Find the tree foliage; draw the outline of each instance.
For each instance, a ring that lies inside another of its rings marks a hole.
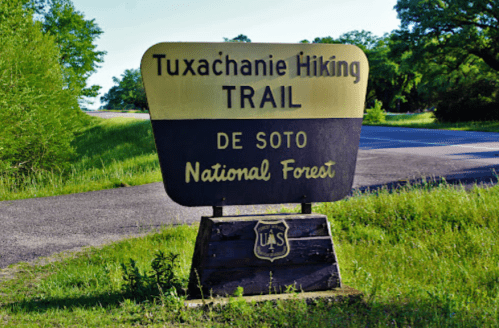
[[[412,111],[427,108],[436,107],[435,116],[441,121],[499,120],[499,1],[492,0],[398,0],[395,7],[401,20],[401,29],[379,38],[366,31],[354,31],[343,34],[337,39],[330,37],[314,38],[313,43],[328,43],[353,44],[359,46],[366,54],[369,60],[370,68],[367,101],[368,106],[380,99],[389,111]]]
[[[104,109],[135,109],[148,110],[148,105],[142,79],[141,74],[139,69],[128,69],[121,75],[121,79],[113,77],[113,81],[116,85],[111,88],[105,95],[101,97],[101,102],[106,103],[101,107]]]
[[[251,39],[249,39],[246,35],[240,34],[239,35],[231,39],[229,39],[224,37],[224,42],[238,42],[251,43]]]
[[[393,33],[392,38],[396,46],[391,50],[394,57],[404,57],[407,66],[421,73],[422,77],[418,89],[419,96],[426,103],[437,107],[436,116],[440,121],[458,121],[499,119],[499,86],[497,82],[499,78],[499,3],[495,0],[454,1],[436,0],[399,0],[395,7],[401,20],[401,29]]]
[[[52,35],[42,34],[39,23],[34,24],[30,14],[25,11],[22,0],[2,0],[0,4],[0,156],[0,175],[18,177],[26,176],[41,171],[60,171],[66,166],[72,154],[71,142],[86,118],[78,107],[77,96],[71,89],[65,88],[60,63],[60,52]]]
[[[64,69],[64,74],[66,83],[69,88],[76,90],[83,96],[93,97],[97,96],[100,87],[95,85],[86,88],[86,82],[89,76],[97,70],[98,64],[103,62],[103,57],[106,52],[97,50],[97,46],[93,43],[103,32],[94,20],[87,20],[82,13],[76,10],[71,0],[29,0],[29,2],[25,5],[36,13],[37,20],[41,21],[41,29],[45,33],[53,36],[59,47],[60,53],[60,63]]]
[[[355,30],[341,35],[336,39],[330,36],[324,37],[317,37],[311,42],[315,43],[338,44],[349,44],[356,45],[364,51],[369,61],[369,78],[366,102],[368,106],[373,106],[378,99],[388,108],[392,111],[403,111],[412,110],[419,105],[414,96],[414,91],[419,81],[420,77],[413,69],[408,67],[404,63],[402,56],[398,57],[393,57],[391,51],[393,44],[393,40],[387,35],[380,37],[374,35],[370,32],[364,30],[360,31]]]
[[[340,35],[338,39],[335,39],[330,36],[322,38],[318,37],[313,40],[313,43],[339,44],[350,44],[355,45],[362,49],[365,52],[367,52],[378,46],[378,44],[381,39],[368,31],[362,30],[363,31],[354,30]]]
[[[444,64],[453,65],[459,65],[472,55],[480,58],[495,71],[499,71],[499,2],[495,0],[398,0],[395,8],[401,21],[401,35],[413,45],[418,55],[431,56],[439,60]]]

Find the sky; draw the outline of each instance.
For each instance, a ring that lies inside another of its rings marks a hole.
[[[95,42],[98,50],[107,52],[99,68],[87,81],[88,86],[96,84],[102,86],[99,97],[90,99],[93,104],[88,103],[81,106],[91,109],[97,109],[102,105],[99,100],[114,85],[112,77],[121,77],[125,70],[139,68],[142,56],[149,47],[161,42],[223,42],[224,38],[233,38],[240,34],[248,36],[252,42],[273,43],[296,43],[305,39],[312,41],[314,38],[330,36],[336,38],[344,33],[355,30],[365,30],[379,36],[397,29],[400,22],[394,9],[397,0],[248,0],[244,1],[228,0],[194,0],[188,1],[166,0],[72,0],[76,10],[84,14],[85,19],[89,20],[93,19],[104,32]]]

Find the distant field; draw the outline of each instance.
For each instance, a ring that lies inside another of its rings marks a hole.
[[[148,111],[146,110],[122,110],[108,109],[104,109],[102,110],[98,110],[98,112],[109,112],[126,113],[148,113]]]
[[[475,122],[447,123],[436,123],[432,112],[426,112],[428,113],[414,114],[390,115],[386,115],[386,122],[382,123],[365,123],[365,125],[377,126],[400,127],[434,129],[444,129],[451,130],[470,131],[493,132],[499,132],[499,121]]]

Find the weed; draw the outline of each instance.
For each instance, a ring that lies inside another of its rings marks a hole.
[[[272,271],[269,271],[269,295],[272,294]]]
[[[133,259],[130,259],[128,266],[121,262],[121,266],[123,271],[123,279],[125,282],[123,288],[125,291],[134,295],[143,295],[146,288],[146,276],[140,273],[139,269],[137,268],[136,263]]]
[[[126,292],[134,296],[144,296],[146,293],[154,295],[160,293],[165,295],[165,291],[169,296],[178,297],[179,292],[185,288],[180,278],[175,273],[175,271],[179,266],[178,262],[179,254],[170,253],[167,255],[159,249],[155,254],[151,264],[152,270],[150,274],[151,275],[141,274],[139,269],[136,267],[136,262],[131,258],[128,265],[121,263],[121,265],[123,272],[123,279],[125,283],[122,287]]]
[[[297,293],[297,289],[295,285],[288,285],[286,286],[285,287],[285,292],[283,293],[289,294],[293,294]]]
[[[158,250],[151,264],[152,270],[152,274],[150,277],[158,287],[163,290],[168,290],[173,289],[177,291],[181,290],[183,286],[180,279],[176,276],[175,271],[179,266],[178,262],[179,254],[170,253],[166,256],[164,252]]]
[[[386,113],[382,108],[382,102],[376,99],[374,108],[367,109],[367,113],[364,117],[364,121],[367,123],[381,123],[385,122],[386,114]]]

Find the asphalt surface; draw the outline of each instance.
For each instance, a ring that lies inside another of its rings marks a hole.
[[[471,132],[421,129],[393,128],[363,126],[353,187],[362,189],[387,184],[397,184],[404,181],[419,181],[422,177],[439,178],[443,177],[449,182],[471,185],[475,183],[486,184],[498,181],[495,172],[499,173],[499,133]]]
[[[76,250],[85,246],[95,246],[127,237],[154,231],[163,225],[198,222],[202,215],[212,215],[212,209],[207,207],[188,208],[178,205],[168,198],[161,182],[147,185],[52,197],[0,202],[0,268],[23,261],[30,261],[66,250]],[[353,187],[361,190],[376,188],[384,185],[395,186],[426,177],[445,177],[447,181],[464,183],[470,185],[476,182],[489,184],[497,182],[494,170],[499,173],[499,133],[464,132],[363,126]],[[224,208],[224,215],[264,213],[273,206],[230,206]],[[102,115],[148,118],[148,114],[130,114],[115,113]]]

